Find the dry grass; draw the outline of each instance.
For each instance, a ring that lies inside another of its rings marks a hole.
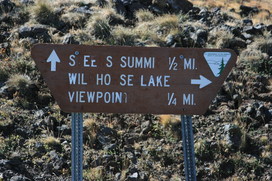
[[[139,23],[134,30],[137,35],[139,35],[140,39],[146,43],[147,45],[154,44],[159,44],[163,42],[164,40],[164,38],[159,37],[155,30],[151,29],[153,28],[153,22],[141,22],[143,23]]]
[[[79,29],[75,30],[71,30],[68,32],[74,35],[76,40],[82,44],[92,45],[96,44],[93,42],[95,42],[95,38],[92,36],[90,36],[90,34],[89,30],[83,29]]]
[[[267,135],[264,135],[259,138],[259,139],[261,143],[265,145],[266,144],[268,143],[269,139]]]
[[[56,15],[54,13],[53,7],[49,2],[43,1],[38,1],[32,10],[33,10],[33,15],[37,22],[43,24],[50,25],[55,22],[51,22],[54,20],[55,21],[56,17]]]
[[[270,0],[233,0],[196,0],[188,0],[191,2],[196,6],[215,7],[220,7],[228,9],[234,8],[235,9],[239,9],[240,5],[242,4],[248,6],[255,6],[262,9],[270,9],[268,8],[272,6],[272,1]]]
[[[210,32],[210,36],[208,42],[210,42],[210,45],[214,48],[223,48],[228,45],[229,41],[233,39],[234,35],[231,32],[223,30],[218,29],[214,29],[214,30]]]
[[[235,1],[229,2],[229,0],[207,0],[209,1],[203,0],[188,0],[190,1],[195,5],[193,6],[206,7],[210,8],[217,7],[227,7],[228,9],[235,8],[235,9],[239,8],[239,3],[238,3]]]
[[[259,23],[263,23],[267,22],[267,24],[271,24],[272,23],[272,19],[269,14],[266,10],[270,11],[271,13],[272,1],[270,0],[207,0],[209,1],[203,0],[188,0],[190,1],[195,5],[193,6],[204,7],[212,8],[216,7],[220,7],[225,11],[227,11],[227,14],[235,18],[241,19],[240,18],[242,17],[237,13],[233,12],[229,12],[230,9],[234,9],[237,12],[239,12],[240,5],[243,5],[252,7],[256,7],[262,10],[260,13],[253,15],[252,19],[255,24]]]
[[[165,127],[168,127],[172,125],[176,125],[181,121],[180,118],[176,117],[178,116],[170,115],[161,115],[159,116],[160,124],[161,124]]]
[[[261,153],[261,157],[264,159],[268,159],[272,160],[272,152],[270,151],[264,151]]]
[[[241,52],[241,57],[247,61],[257,61],[264,58],[264,56],[260,50],[254,49],[247,49]]]
[[[108,19],[105,18],[98,15],[94,16],[93,16],[87,26],[87,30],[89,30],[93,36],[94,35],[96,38],[104,40],[109,38],[111,35],[111,30]]]
[[[63,22],[67,24],[67,23],[71,25],[73,27],[83,28],[85,24],[85,16],[81,13],[69,12],[65,14],[64,13],[61,17],[61,20],[63,20]]]
[[[84,177],[91,181],[104,180],[105,178],[105,168],[102,166],[97,166],[99,167],[91,168],[84,173]]]
[[[155,19],[154,22],[155,27],[157,32],[161,34],[166,34],[170,32],[171,30],[176,29],[178,28],[179,24],[179,17],[177,15],[173,15],[168,14],[161,16],[160,16]]]
[[[272,18],[271,18],[269,13],[266,11],[261,11],[261,12],[255,15],[253,15],[252,20],[254,24],[264,23],[265,24],[271,24],[272,22]]]
[[[46,145],[50,146],[59,145],[60,144],[60,140],[52,136],[48,136],[50,137],[47,137],[43,139],[42,138],[42,142]]]
[[[98,13],[95,15],[97,15],[104,19],[107,19],[110,25],[116,25],[124,23],[124,18],[125,20],[124,16],[121,15],[116,12],[116,10],[111,7],[103,7],[105,8],[98,9]]]
[[[17,74],[15,74],[11,76],[7,82],[7,85],[10,87],[14,87],[18,89],[22,89],[26,87],[32,83],[32,82],[29,76],[25,75]]]
[[[254,42],[251,46],[253,50],[254,48],[257,49],[261,50],[264,53],[266,53],[270,55],[272,51],[272,38],[271,36],[268,36],[264,37],[259,37],[255,38]]]
[[[94,145],[96,136],[98,129],[98,127],[94,119],[88,119],[84,120],[84,129],[85,127],[84,137],[85,143],[89,144],[88,145],[92,147]]]
[[[177,15],[166,14],[162,16],[157,16],[157,17],[151,14],[147,11],[138,11],[136,14],[137,20],[138,18],[138,23],[134,29],[134,33],[143,41],[144,41],[147,46],[154,46],[152,45],[159,46],[164,43],[165,39],[169,34],[170,33],[177,32],[179,28],[179,25],[180,17]]]
[[[138,21],[141,22],[152,21],[155,17],[153,13],[147,10],[140,10],[136,12],[135,15]]]
[[[138,37],[133,30],[134,29],[124,27],[122,26],[118,26],[114,28],[112,32],[112,44],[115,45],[125,45],[130,46],[135,45],[135,43]]]

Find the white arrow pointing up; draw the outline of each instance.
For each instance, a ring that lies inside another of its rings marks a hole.
[[[200,76],[199,75],[200,79],[191,79],[191,84],[198,85],[199,85],[199,87],[200,89],[210,84],[211,83],[212,83],[210,80],[201,75]]]
[[[53,50],[47,60],[47,62],[51,62],[51,71],[56,71],[56,63],[58,62],[59,64],[60,60],[58,56],[55,51],[56,50]]]

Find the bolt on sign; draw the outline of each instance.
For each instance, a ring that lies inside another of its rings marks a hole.
[[[32,56],[41,72],[44,79],[61,109],[66,112],[92,112],[115,113],[143,113],[166,114],[176,114],[187,115],[204,114],[212,100],[215,96],[232,68],[235,64],[237,57],[233,51],[228,49],[209,49],[187,48],[133,47],[106,46],[69,45],[47,44],[37,44],[31,49]]]

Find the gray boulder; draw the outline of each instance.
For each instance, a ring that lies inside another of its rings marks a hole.
[[[50,42],[51,40],[51,36],[48,34],[48,30],[46,26],[40,25],[35,25],[31,26],[21,26],[18,31],[19,33],[19,38],[28,38],[28,37],[36,39],[40,39],[44,41],[45,42]]]
[[[28,177],[20,176],[14,176],[9,180],[12,181],[30,181],[30,179],[26,178]]]
[[[237,151],[239,148],[241,144],[241,139],[242,135],[241,130],[237,125],[231,124],[226,124],[224,127],[225,136],[225,140],[228,147],[232,149]]]
[[[11,12],[14,8],[15,6],[15,4],[9,0],[0,0],[0,14],[5,13]]]
[[[178,13],[181,11],[181,12],[186,13],[192,9],[193,8],[193,4],[187,0],[168,0],[167,3],[168,3],[170,8],[171,8],[171,12]]]
[[[240,15],[243,16],[247,16],[255,14],[259,12],[259,9],[256,7],[251,7],[243,5],[241,5],[240,8]]]

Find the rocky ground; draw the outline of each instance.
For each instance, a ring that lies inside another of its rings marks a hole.
[[[36,43],[52,43],[100,45],[154,46],[183,47],[231,48],[240,56],[237,65],[232,71],[204,116],[193,116],[197,173],[197,180],[272,180],[272,38],[272,18],[269,10],[242,5],[236,8],[229,9],[225,7],[198,7],[185,0],[86,0],[68,1],[0,0],[0,180],[20,181],[37,180],[71,180],[70,170],[71,164],[71,131],[70,114],[61,111],[54,100],[30,56],[30,49]],[[125,180],[129,181],[162,180],[169,181],[184,180],[184,166],[183,161],[180,120],[178,116],[170,115],[112,114],[86,114],[84,116],[84,180]]]

